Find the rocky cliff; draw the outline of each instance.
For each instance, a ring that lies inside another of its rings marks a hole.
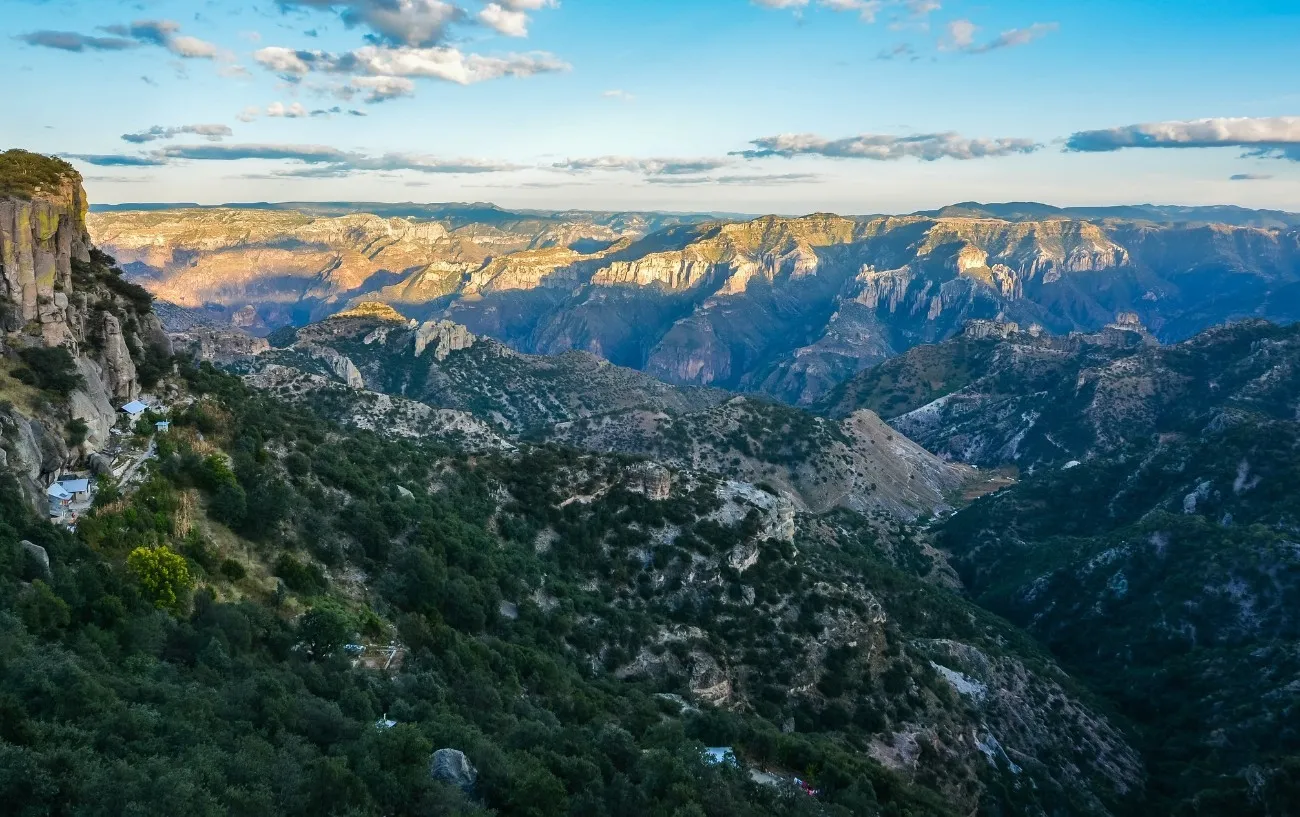
[[[1084,463],[1099,457],[1119,456],[1157,441],[1170,442],[1213,425],[1235,424],[1242,414],[1267,410],[1275,420],[1295,417],[1297,329],[1252,320],[1209,330],[1183,343],[1160,346],[1132,314],[1122,314],[1100,332],[1054,337],[1006,323],[976,322],[961,336],[937,345],[919,347],[859,375],[837,389],[821,408],[837,417],[865,408],[882,412],[892,426],[943,457],[988,467],[1013,464],[1027,470]]]
[[[118,406],[135,398],[170,353],[168,339],[151,311],[149,294],[121,279],[108,257],[94,250],[86,226],[87,199],[78,174],[66,162],[16,150],[0,154],[0,341],[3,390],[7,398],[0,420],[5,427],[4,448],[6,462],[20,475],[33,498],[54,474],[106,445]]]

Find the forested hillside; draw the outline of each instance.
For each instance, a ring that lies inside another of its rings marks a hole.
[[[941,526],[938,543],[955,555],[955,564],[977,602],[1027,627],[1072,672],[1115,703],[1132,722],[1150,769],[1149,797],[1160,813],[1288,815],[1300,811],[1300,649],[1300,368],[1300,332],[1257,322],[1215,329],[1178,346],[1127,353],[1071,375],[1037,399],[1038,405],[1078,406],[1066,427],[1045,415],[1035,433],[1061,443],[1054,468],[1041,467],[1013,487],[978,501]]]
[[[909,529],[882,518],[795,519],[770,495],[701,474],[673,473],[666,496],[635,461],[538,448],[522,454],[470,457],[429,442],[402,442],[341,430],[213,370],[190,368],[182,383],[191,400],[158,443],[158,465],[138,490],[120,497],[107,485],[75,534],[38,522],[10,488],[4,501],[0,717],[0,793],[26,813],[365,814],[959,814],[981,806],[1005,813],[1106,813],[1141,791],[1143,774],[1136,756],[1091,700],[1013,629],[924,578],[942,569]],[[706,764],[701,747],[732,745],[747,767],[811,780],[820,794],[755,783],[739,768]],[[462,750],[478,772],[469,794],[429,776],[430,754],[441,747]],[[344,645],[399,643],[398,669],[354,665]],[[44,568],[20,539],[45,549]]]

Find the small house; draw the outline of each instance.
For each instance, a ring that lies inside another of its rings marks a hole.
[[[155,423],[155,428],[157,433],[167,433],[170,428],[170,422],[165,420],[160,420]]]
[[[137,422],[146,410],[150,409],[148,405],[138,400],[134,400],[122,406],[119,410],[126,414],[132,423]]]
[[[396,720],[389,719],[385,713],[381,718],[376,721],[375,728],[382,731],[395,727],[397,724]]]
[[[87,501],[90,497],[90,480],[87,478],[62,478],[57,484],[62,487],[64,491],[71,495],[73,501]]]
[[[73,495],[69,492],[59,483],[53,483],[47,490],[47,498],[49,502],[49,515],[53,518],[62,517],[73,501]]]

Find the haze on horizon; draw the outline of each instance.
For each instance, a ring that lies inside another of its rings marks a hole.
[[[824,210],[852,213],[913,211],[966,200],[1088,205],[1139,203],[1222,204],[1300,211],[1300,87],[1289,67],[1300,32],[1300,5],[1282,0],[1149,4],[952,0],[271,0],[262,2],[11,0],[0,23],[0,68],[13,78],[3,145],[62,155],[82,169],[95,202],[402,201],[490,201],[512,207],[799,213]]]

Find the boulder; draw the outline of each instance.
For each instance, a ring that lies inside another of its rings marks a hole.
[[[477,778],[477,770],[468,760],[464,753],[455,749],[445,748],[438,750],[433,754],[430,765],[430,774],[433,778],[450,784],[459,788],[468,795],[473,795]]]
[[[97,476],[112,473],[112,468],[113,462],[111,458],[101,453],[96,453],[91,455],[88,459],[89,466],[92,473]]]
[[[52,576],[50,560],[46,549],[27,540],[22,540],[20,544],[26,552],[30,554],[41,565],[46,576],[48,577]]]

